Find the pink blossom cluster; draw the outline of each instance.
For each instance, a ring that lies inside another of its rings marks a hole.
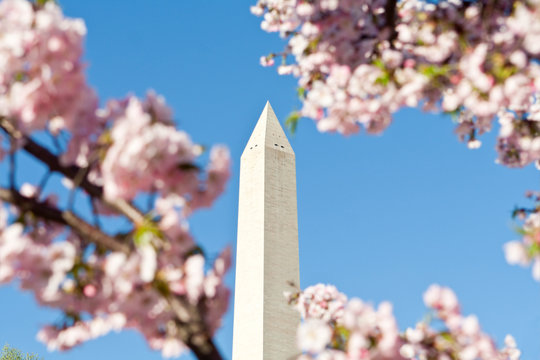
[[[533,277],[536,281],[540,281],[540,193],[528,192],[527,197],[535,201],[535,206],[530,209],[522,208],[514,210],[514,215],[523,222],[518,231],[522,236],[522,240],[516,240],[508,242],[504,245],[504,251],[506,260],[509,264],[514,265],[529,266],[532,262],[532,273]]]
[[[540,157],[540,137],[537,135],[540,134],[540,103],[536,102],[537,96],[529,109],[520,111],[501,111],[499,115],[500,130],[497,142],[497,147],[499,155],[498,162],[513,167],[522,167],[534,161],[538,169],[540,166],[538,160]]]
[[[405,343],[400,350],[400,354],[406,358],[418,359],[427,358],[450,359],[454,358],[466,360],[485,359],[495,359],[516,360],[520,358],[521,354],[512,336],[507,335],[504,341],[504,348],[499,350],[490,336],[482,332],[477,317],[473,315],[465,316],[461,313],[457,297],[451,289],[432,284],[424,294],[424,302],[427,307],[433,310],[434,316],[442,322],[446,328],[443,332],[436,332],[424,323],[417,324],[415,328],[408,328],[403,337]]]
[[[224,284],[224,277],[230,265],[230,250],[226,249],[210,265],[190,233],[187,218],[195,209],[210,206],[224,190],[230,174],[230,155],[224,146],[212,146],[207,166],[199,165],[203,147],[193,142],[188,134],[175,127],[172,114],[163,97],[151,91],[142,99],[132,96],[119,100],[109,100],[103,108],[99,108],[97,95],[86,82],[82,60],[85,26],[83,20],[66,18],[55,1],[1,0],[0,8],[0,162],[10,153],[27,151],[52,171],[61,172],[70,198],[92,203],[94,221],[77,228],[66,224],[65,213],[83,223],[86,218],[70,205],[58,203],[61,193],[42,195],[50,174],[18,188],[14,182],[8,191],[20,197],[0,205],[0,284],[18,280],[23,290],[31,290],[40,304],[59,309],[66,314],[62,322],[44,328],[37,336],[52,349],[66,350],[91,339],[126,328],[135,329],[144,335],[149,345],[167,357],[179,356],[187,347],[183,326],[193,320],[204,335],[210,337],[215,333],[228,306],[229,291]],[[102,216],[122,217],[132,227],[117,234],[103,227]],[[48,154],[44,158],[24,146],[36,141],[33,136],[37,132],[50,137],[54,149],[37,143]],[[99,233],[118,246],[112,248],[95,241],[88,233]],[[10,136],[15,148],[7,149]],[[149,198],[142,207],[141,197]],[[29,203],[43,211],[29,207]]]
[[[183,195],[190,209],[211,205],[223,190],[229,176],[230,160],[228,150],[222,146],[217,146],[211,149],[210,160],[206,173],[207,179],[200,179],[198,169],[194,164],[196,159],[202,152],[202,146],[192,143],[188,134],[175,128],[172,119],[172,113],[162,97],[149,92],[143,101],[133,97],[120,101],[113,101],[109,103],[106,110],[102,111],[101,116],[112,121],[109,139],[110,144],[100,168],[106,198],[132,200],[139,192],[159,192],[164,198],[172,194]]]
[[[291,74],[297,78],[303,106],[298,115],[315,119],[319,131],[337,131],[344,134],[356,133],[363,126],[369,133],[380,133],[391,123],[393,113],[404,107],[422,106],[424,110],[437,110],[457,115],[458,123],[456,132],[472,149],[480,146],[479,135],[491,129],[493,120],[499,115],[502,126],[498,148],[500,162],[508,166],[524,166],[540,158],[537,93],[540,89],[540,24],[540,2],[533,0],[473,1],[449,0],[430,2],[419,0],[396,1],[392,0],[259,0],[252,10],[254,14],[264,17],[261,26],[265,31],[278,33],[289,41],[283,53],[269,55],[260,59],[263,66],[273,65],[276,57],[282,57],[283,63],[278,69],[279,74]]]
[[[333,287],[319,284],[289,298],[300,309],[317,308],[312,317],[309,312],[301,311],[304,319],[298,330],[297,338],[299,349],[303,352],[297,359],[306,360],[369,360],[435,359],[448,360],[452,359],[469,360],[518,360],[521,354],[513,338],[509,334],[505,339],[505,347],[499,350],[492,339],[481,331],[477,318],[473,315],[465,316],[461,314],[457,297],[451,289],[437,285],[431,285],[424,294],[424,302],[433,312],[433,317],[443,324],[443,329],[435,328],[428,322],[424,321],[400,334],[392,310],[392,304],[385,302],[381,303],[377,309],[359,299],[348,299]],[[340,303],[341,312],[337,313],[327,304]],[[330,314],[324,314],[325,307]]]
[[[290,296],[289,301],[294,303],[296,308],[304,319],[319,319],[328,322],[335,321],[343,316],[343,312],[348,299],[345,295],[339,292],[336,287],[331,285],[317,284],[306,289],[295,296]]]
[[[8,223],[8,210],[0,204],[0,284],[19,279],[23,289],[32,291],[41,305],[63,309],[66,315],[65,323],[47,326],[39,332],[38,338],[47,344],[50,350],[65,350],[91,339],[126,328],[135,328],[143,334],[152,348],[160,350],[165,357],[179,356],[186,348],[176,335],[177,329],[172,325],[175,316],[166,300],[156,288],[156,284],[200,307],[210,334],[215,332],[227,308],[229,291],[224,285],[223,278],[230,265],[230,249],[225,250],[215,261],[211,270],[205,272],[205,258],[200,254],[189,254],[195,245],[186,229],[182,236],[171,237],[167,245],[172,251],[157,251],[151,242],[142,244],[130,255],[118,252],[82,254],[89,250],[75,234],[67,232],[67,241],[52,241],[59,235],[69,230],[42,223],[24,226],[20,223]]]
[[[83,64],[81,60],[86,27],[82,20],[65,18],[60,9],[54,2],[48,2],[42,7],[25,0],[3,0],[0,4],[0,70],[0,116],[10,118],[17,126],[19,130],[29,134],[31,131],[47,129],[56,135],[63,130],[69,131],[73,139],[71,143],[71,159],[66,156],[66,160],[73,160],[87,143],[86,138],[95,134],[100,127],[100,123],[95,113],[98,103],[96,94],[86,83]]]

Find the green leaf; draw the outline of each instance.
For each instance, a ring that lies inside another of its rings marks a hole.
[[[161,232],[154,223],[150,221],[146,221],[145,223],[137,228],[134,234],[134,242],[136,246],[140,246],[147,245],[151,244],[153,238],[157,237],[158,238],[162,238],[163,236]]]
[[[461,107],[458,108],[452,111],[446,111],[443,113],[450,115],[452,122],[454,122],[454,123],[458,121],[460,113],[461,113],[462,109]]]
[[[533,243],[528,249],[528,256],[531,258],[533,258],[537,256],[540,252],[540,245],[536,243]]]
[[[521,227],[517,226],[515,226],[514,231],[520,235],[524,236],[527,235],[527,231]]]
[[[455,342],[454,341],[454,339],[451,334],[452,333],[446,332],[441,332],[440,335],[443,339],[451,343]]]
[[[39,6],[43,6],[47,3],[49,2],[56,3],[56,0],[36,0],[36,4]]]
[[[25,74],[22,72],[18,72],[15,76],[15,80],[16,82],[20,82],[24,80],[25,78]]]
[[[386,69],[384,63],[381,59],[376,59],[373,61],[373,65],[374,65],[379,68],[379,69],[384,70]]]
[[[302,100],[306,99],[305,98],[305,93],[306,91],[304,87],[299,87],[297,90],[298,97]]]
[[[310,41],[304,51],[305,56],[306,55],[312,53],[316,51],[320,40],[320,37],[318,37]]]
[[[336,325],[335,328],[336,333],[340,336],[341,336],[345,339],[348,339],[350,335],[350,330],[345,327],[341,325]]]
[[[517,73],[517,68],[513,66],[494,66],[492,70],[492,72],[497,82],[498,83],[502,83],[511,76]]]
[[[299,119],[301,117],[299,112],[297,111],[293,111],[287,118],[285,122],[285,125],[289,130],[292,134],[295,134],[297,129]]]
[[[385,72],[382,72],[384,73],[375,80],[375,84],[386,86],[390,81],[390,77],[389,73]]]
[[[0,353],[0,360],[39,360],[41,359],[38,355],[34,354],[28,354],[30,353],[23,354],[20,350],[13,348],[6,344],[2,349]]]
[[[450,70],[450,66],[446,65],[444,65],[440,66],[431,64],[432,65],[424,65],[419,67],[419,71],[424,75],[429,78],[432,79],[436,78],[440,76],[446,76]]]

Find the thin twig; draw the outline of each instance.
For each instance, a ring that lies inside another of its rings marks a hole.
[[[41,219],[70,227],[77,234],[83,239],[94,243],[112,251],[118,251],[128,254],[134,249],[119,240],[101,231],[94,201],[101,201],[110,208],[127,217],[135,226],[144,222],[145,218],[139,209],[129,202],[122,200],[110,200],[105,198],[103,188],[90,182],[87,177],[87,171],[75,165],[64,165],[60,163],[59,157],[18,130],[5,118],[0,118],[0,128],[8,134],[12,140],[21,143],[23,149],[46,165],[51,172],[57,172],[63,175],[74,183],[74,187],[79,187],[88,193],[96,216],[94,220],[95,226],[89,224],[69,210],[63,211],[46,202],[40,201],[36,198],[25,197],[14,189],[8,189],[0,188],[0,200],[16,205],[23,212],[30,212]],[[203,317],[204,309],[190,303],[187,299],[170,294],[166,295],[162,294],[168,302],[176,316],[179,329],[178,336],[193,352],[201,360],[221,360],[222,358],[213,341],[207,328]]]
[[[57,137],[52,134],[50,134],[54,145],[59,154],[60,153],[63,151],[62,147]]]
[[[16,188],[16,160],[15,156],[16,148],[15,140],[11,138],[10,141],[9,165],[9,182],[11,190]]]
[[[0,129],[2,129],[12,138],[18,141],[22,141],[24,145],[22,148],[37,159],[44,163],[51,171],[58,172],[62,174],[73,181],[79,172],[81,168],[75,165],[64,165],[59,162],[59,157],[50,152],[48,149],[42,146],[23,134],[17,129],[5,118],[0,118]],[[103,192],[103,188],[90,182],[86,176],[80,181],[80,187],[86,191],[91,196],[102,200],[102,202],[110,208],[119,212],[128,218],[135,224],[142,224],[144,221],[144,214],[132,204],[124,200],[118,199],[113,201],[105,198]]]
[[[67,207],[69,210],[73,210],[74,203],[76,195],[76,193],[82,181],[86,176],[88,172],[88,168],[80,168],[74,179],[72,180],[73,184],[72,188],[69,195],[68,203]]]
[[[41,180],[39,184],[37,189],[37,193],[35,197],[39,199],[42,192],[47,183],[50,178],[51,174],[52,174],[51,171],[47,171]]]
[[[94,220],[94,224],[97,228],[101,229],[102,228],[98,212],[97,213],[97,208],[95,203],[95,199],[91,197],[89,197],[89,199],[92,209]]]

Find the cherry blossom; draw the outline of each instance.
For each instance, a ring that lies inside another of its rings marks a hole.
[[[110,132],[110,136],[112,144],[106,153],[101,169],[104,184],[105,198],[121,198],[131,200],[141,191],[150,192],[154,189],[166,194],[171,193],[183,194],[187,192],[197,191],[198,182],[196,172],[189,166],[201,152],[201,147],[193,144],[186,133],[176,130],[172,124],[172,117],[162,118],[158,117],[159,111],[150,106],[151,102],[147,100],[144,104],[133,96],[125,101],[109,106],[114,108],[110,112],[115,121]]]
[[[298,360],[355,359],[393,360],[406,359],[452,359],[475,360],[485,359],[516,360],[520,358],[521,354],[513,338],[509,334],[504,341],[504,347],[499,350],[492,339],[481,331],[478,319],[474,315],[464,316],[461,312],[457,297],[451,289],[437,285],[431,285],[424,294],[424,302],[431,311],[434,319],[441,321],[444,327],[432,327],[430,321],[422,321],[400,333],[390,303],[384,302],[375,308],[359,299],[347,300],[346,296],[338,292],[334,287],[318,284],[297,294],[289,294],[288,298],[302,313],[304,320],[298,330],[298,346],[303,355],[298,356]],[[338,314],[328,305],[336,300],[344,305],[343,311]],[[315,306],[318,311],[313,313],[302,311]]]
[[[0,77],[0,115],[12,119],[20,130],[26,133],[37,130],[49,129],[56,133],[64,129],[70,131],[74,139],[81,140],[96,133],[100,127],[99,120],[95,115],[98,103],[96,94],[86,83],[84,72],[85,67],[81,60],[86,29],[84,22],[80,19],[71,19],[63,17],[60,8],[52,2],[46,2],[44,6],[37,7],[27,0],[5,0],[0,3],[0,27],[3,37],[0,47],[0,62],[2,66]],[[72,141],[72,152],[78,154],[85,145],[85,141]]]
[[[211,206],[224,190],[230,174],[230,157],[226,146],[211,146],[208,164],[201,164],[202,146],[194,142],[187,133],[176,128],[171,110],[162,96],[150,90],[143,99],[130,95],[123,99],[111,99],[100,108],[97,94],[86,82],[82,57],[86,28],[83,20],[66,18],[55,1],[1,0],[0,8],[0,162],[13,154],[25,152],[48,169],[44,177],[19,185],[14,180],[17,169],[12,166],[5,179],[10,184],[0,192],[0,285],[17,280],[23,290],[31,291],[40,305],[60,309],[64,314],[62,321],[44,327],[37,336],[52,350],[67,350],[113,331],[133,328],[142,334],[151,348],[161,351],[164,357],[176,357],[190,348],[202,359],[221,359],[211,339],[228,307],[229,290],[224,286],[224,279],[231,262],[230,249],[226,249],[211,263],[190,234],[188,218],[198,208]],[[67,202],[58,202],[62,192],[43,194],[53,172],[61,175]],[[103,221],[107,217],[120,218],[129,225],[116,233],[105,227]],[[92,209],[90,215],[82,213],[77,204],[87,201]],[[51,146],[36,141],[35,133],[50,137]]]
[[[333,321],[343,316],[345,305],[347,301],[347,297],[338,291],[336,287],[331,285],[318,284],[307,288],[299,294],[289,295],[289,302],[294,302],[297,309],[304,319],[312,318],[319,319],[326,321]]]
[[[298,338],[299,342],[298,347],[304,351],[311,353],[317,353],[324,350],[330,342],[332,335],[332,329],[325,321],[311,318],[313,319],[308,319],[302,324],[300,326],[298,330]]]
[[[515,217],[524,223],[518,228],[518,232],[522,235],[522,239],[508,242],[504,246],[504,250],[506,261],[512,265],[529,266],[532,262],[532,273],[533,277],[536,281],[540,281],[540,194],[536,192],[528,192],[527,197],[534,201],[535,205],[531,208],[518,208],[513,212]]]
[[[225,188],[230,172],[230,156],[225,146],[212,146],[206,166],[201,159],[205,148],[174,124],[172,111],[163,97],[150,90],[143,99],[132,95],[100,104],[98,94],[87,84],[82,52],[86,29],[83,20],[66,18],[55,1],[1,0],[0,11],[0,161],[23,152],[48,169],[44,177],[21,185],[14,179],[17,168],[11,167],[5,177],[10,186],[0,189],[0,285],[16,281],[23,290],[31,291],[39,304],[61,310],[65,316],[57,323],[45,326],[37,335],[52,350],[66,350],[116,330],[133,329],[142,334],[150,347],[172,358],[190,349],[203,359],[221,359],[212,339],[228,306],[229,294],[223,280],[231,264],[230,248],[224,249],[212,263],[191,234],[188,219],[195,210],[212,205]],[[251,10],[264,18],[262,28],[290,39],[278,73],[298,76],[303,107],[299,115],[314,118],[320,130],[351,134],[363,128],[372,133],[382,132],[392,121],[392,114],[405,106],[456,113],[458,124],[455,133],[472,148],[480,146],[478,135],[490,130],[497,115],[501,126],[498,142],[499,162],[509,166],[523,166],[539,160],[538,127],[539,46],[538,1],[505,1],[485,5],[454,0],[430,4],[414,0],[395,2],[380,0],[331,0],[309,1],[261,0]],[[519,359],[520,353],[510,336],[501,351],[481,330],[476,317],[462,315],[455,294],[449,289],[434,285],[425,293],[425,303],[445,325],[444,332],[422,322],[400,334],[389,302],[374,306],[357,299],[349,300],[333,286],[318,285],[288,297],[306,319],[298,331],[302,359],[384,359],[423,358],[428,354],[467,359]],[[540,278],[540,261],[535,247],[536,211],[530,212],[524,226],[524,241],[505,246],[508,262],[526,265],[532,261],[535,277]],[[62,175],[65,193],[43,193],[52,172]],[[108,229],[102,220],[112,216],[127,224],[120,232]],[[259,59],[265,67],[275,64],[276,53]],[[77,204],[87,201],[92,213],[83,213]],[[36,134],[49,139],[47,143],[36,140]]]
[[[61,326],[48,326],[38,334],[38,338],[46,342],[51,350],[66,350],[85,341],[104,335],[113,330],[117,331],[123,328],[135,328],[143,333],[152,347],[162,350],[164,355],[178,356],[181,352],[174,352],[159,339],[164,335],[174,339],[174,333],[162,333],[161,328],[174,319],[174,314],[167,303],[154,288],[159,281],[174,291],[176,295],[185,296],[193,303],[208,308],[204,315],[212,335],[219,326],[221,317],[226,312],[229,293],[222,281],[230,262],[230,251],[226,252],[216,260],[214,269],[205,275],[204,268],[204,258],[200,255],[188,256],[184,263],[181,254],[174,254],[176,261],[171,261],[172,255],[166,252],[157,253],[150,244],[139,246],[136,252],[129,256],[118,252],[112,252],[101,256],[94,254],[85,260],[75,256],[81,252],[81,240],[73,235],[66,241],[42,244],[32,238],[33,234],[24,232],[23,226],[18,223],[5,226],[6,212],[2,206],[2,219],[4,224],[0,231],[0,282],[7,282],[17,278],[21,280],[21,287],[34,292],[38,301],[43,305],[62,308],[68,315],[67,322]],[[121,322],[116,320],[113,325],[107,325],[110,317],[125,319]],[[82,321],[83,313],[92,316],[91,320]],[[192,241],[187,237],[178,241]],[[184,345],[177,350],[186,350]],[[169,275],[177,272],[176,276]]]
[[[505,165],[522,167],[540,159],[537,120],[537,94],[540,82],[540,68],[538,63],[540,31],[538,23],[540,4],[533,0],[509,0],[493,2],[450,0],[430,2],[420,0],[310,1],[260,0],[251,8],[254,15],[264,17],[260,27],[266,32],[278,32],[288,43],[283,53],[273,53],[261,59],[263,66],[272,66],[276,57],[281,57],[284,63],[278,67],[279,74],[291,74],[298,78],[299,92],[303,107],[291,120],[306,117],[314,119],[320,131],[335,131],[350,135],[363,128],[370,133],[380,133],[392,122],[393,114],[401,108],[421,106],[425,110],[434,110],[455,114],[458,122],[456,132],[461,139],[467,141],[470,148],[478,148],[481,144],[478,136],[491,129],[494,119],[499,117],[502,126],[498,141],[499,162]]]

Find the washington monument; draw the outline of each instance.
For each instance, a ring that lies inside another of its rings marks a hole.
[[[298,237],[295,162],[295,155],[268,101],[241,156],[238,227],[236,278],[234,312],[233,360],[289,360],[299,353],[296,349],[296,330],[300,321],[299,314],[288,305],[283,293],[294,290],[290,284],[299,285]]]

